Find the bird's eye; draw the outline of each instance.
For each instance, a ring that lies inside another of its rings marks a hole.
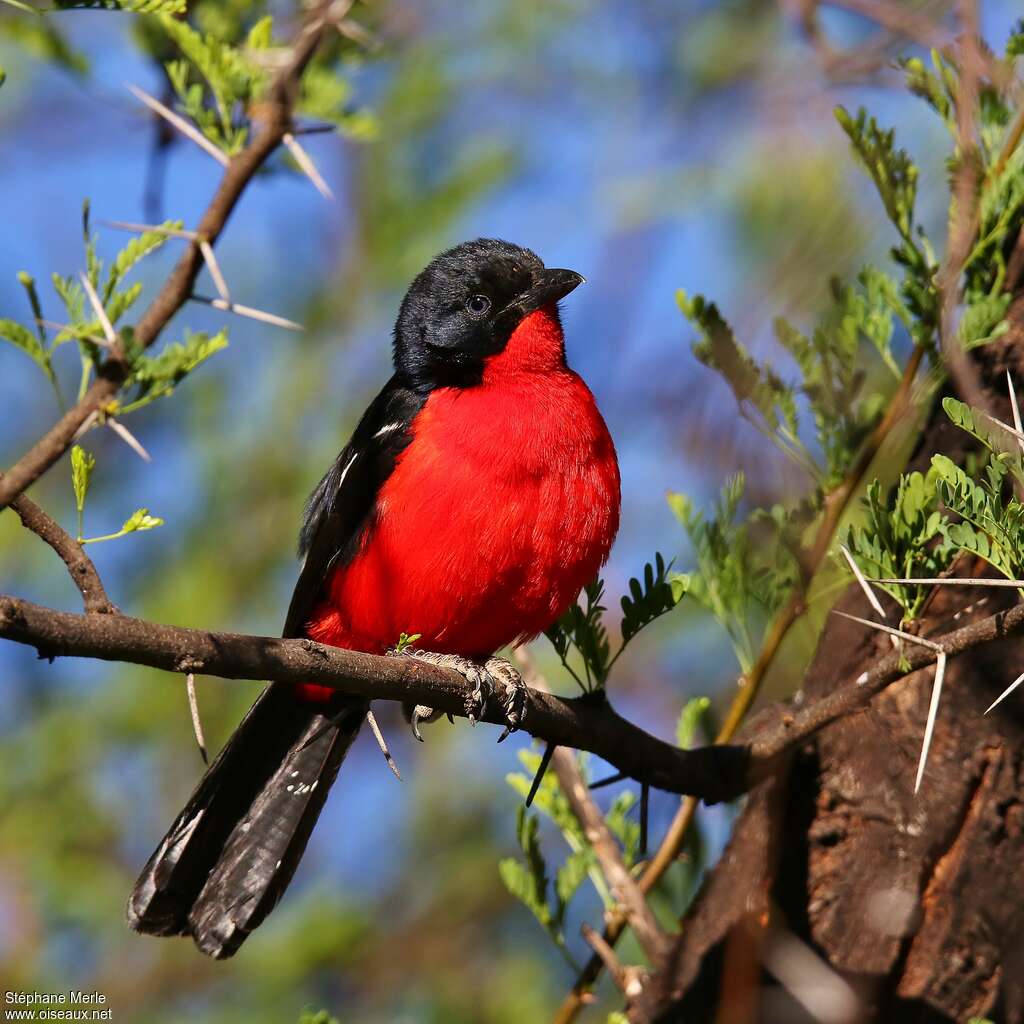
[[[492,304],[486,295],[477,294],[470,297],[466,305],[467,310],[475,317],[480,317],[486,314]]]

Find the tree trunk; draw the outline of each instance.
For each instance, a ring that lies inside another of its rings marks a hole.
[[[726,850],[685,919],[676,945],[631,1014],[632,1021],[683,1021],[727,1023],[804,1021],[961,1022],[978,1015],[1005,1024],[1024,1022],[1024,688],[986,716],[987,705],[1024,669],[1024,639],[991,644],[949,662],[925,777],[917,795],[913,787],[935,669],[922,670],[889,687],[862,712],[830,725],[792,759],[787,771],[750,795]],[[804,680],[803,699],[810,701],[855,677],[891,647],[888,637],[832,615]],[[988,399],[1000,418],[1010,419],[1005,370],[1024,383],[1024,301],[1016,302],[1009,334],[974,353]],[[1013,590],[937,588],[919,624],[925,636],[965,625],[1019,599]],[[962,460],[969,438],[951,425],[937,402],[909,468],[924,469],[936,451]],[[860,616],[871,616],[866,600],[854,584],[838,605]],[[793,991],[818,1002],[816,1016],[801,1006]],[[813,970],[807,947],[828,966]]]

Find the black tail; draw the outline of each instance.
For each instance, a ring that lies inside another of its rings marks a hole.
[[[363,702],[339,697],[322,706],[298,700],[291,686],[276,684],[266,688],[209,769],[145,867],[131,893],[127,909],[128,923],[136,931],[158,935],[191,935],[201,951],[215,958],[229,958],[275,906],[291,879],[340,766],[360,728],[368,706]]]

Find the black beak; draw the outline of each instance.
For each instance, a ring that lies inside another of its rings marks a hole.
[[[565,269],[544,269],[538,276],[536,283],[508,306],[504,312],[512,312],[524,316],[552,302],[558,302],[586,280],[583,276],[573,271]]]
[[[585,281],[584,277],[574,271],[565,269],[546,269],[540,273],[540,279],[536,285],[525,294],[524,299],[534,309],[553,301],[557,301],[563,298]]]

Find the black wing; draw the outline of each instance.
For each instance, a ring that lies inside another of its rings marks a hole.
[[[409,388],[396,375],[390,380],[364,413],[351,438],[311,495],[306,504],[298,549],[304,561],[290,604],[283,633],[284,637],[300,637],[319,600],[330,570],[354,556],[362,533],[372,520],[378,492],[393,470],[398,454],[410,443],[410,424],[425,402],[425,396]]]

